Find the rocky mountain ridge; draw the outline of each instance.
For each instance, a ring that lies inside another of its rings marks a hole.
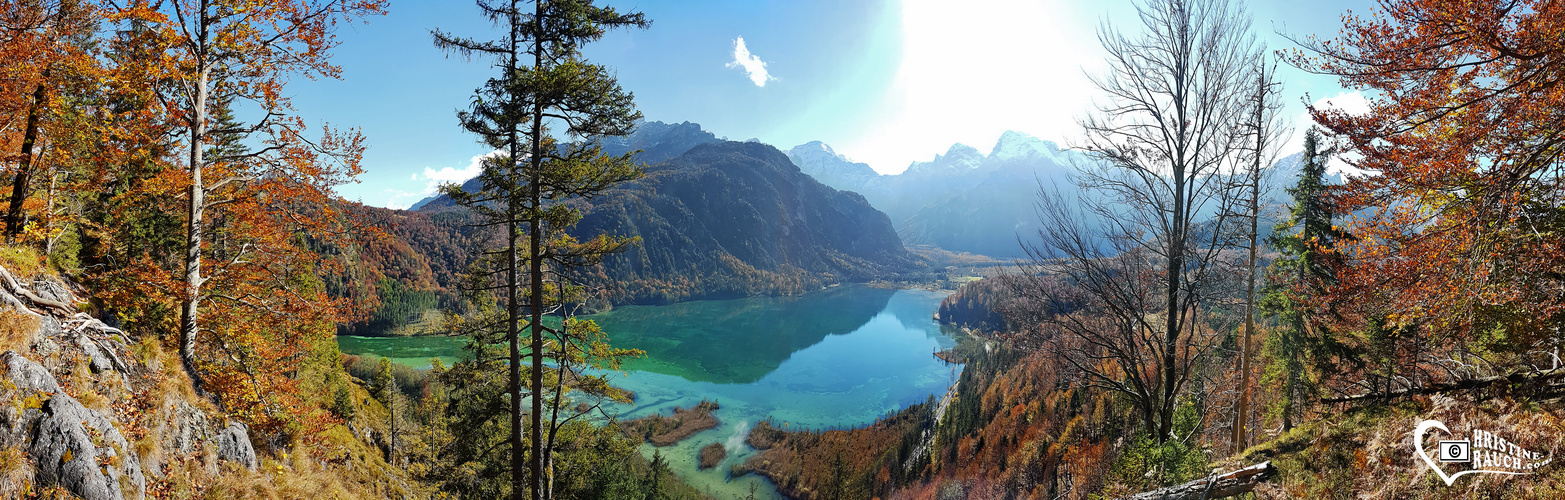
[[[1070,200],[1081,193],[1069,177],[1078,166],[1088,166],[1092,160],[1085,154],[1020,132],[1008,131],[1002,134],[988,154],[959,142],[929,161],[912,163],[904,172],[882,176],[863,163],[854,162],[817,140],[789,149],[789,157],[805,172],[831,187],[857,192],[890,216],[900,238],[908,245],[932,245],[955,252],[966,252],[1000,258],[1026,258],[1018,239],[1034,239],[1038,226],[1034,209],[1040,189],[1055,191]],[[1299,153],[1276,160],[1265,180],[1270,205],[1279,206],[1289,199],[1285,189],[1295,184],[1299,170]],[[1346,182],[1342,174],[1332,174],[1333,183]]]

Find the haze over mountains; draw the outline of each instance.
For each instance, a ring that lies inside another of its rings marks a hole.
[[[1033,208],[1040,183],[1066,185],[1074,162],[1087,161],[1080,153],[1062,149],[1055,143],[1010,130],[1002,135],[987,156],[972,146],[957,143],[931,161],[914,163],[901,174],[879,175],[862,163],[854,163],[817,140],[792,148],[788,154],[801,169],[832,187],[856,191],[891,217],[900,236],[907,245],[934,245],[950,251],[975,253],[999,258],[1024,256],[1016,236],[1034,234],[1037,222]]]
[[[643,122],[632,135],[605,139],[601,146],[611,155],[640,150],[636,159],[649,165],[648,178],[617,190],[596,205],[619,212],[612,216],[590,210],[583,226],[654,240],[659,253],[686,255],[678,262],[656,259],[638,249],[635,264],[618,256],[608,265],[623,277],[667,283],[680,275],[668,273],[679,269],[708,275],[740,272],[745,266],[718,263],[722,258],[694,265],[701,248],[713,249],[759,271],[774,272],[781,264],[837,276],[867,276],[871,255],[893,256],[888,267],[897,268],[907,255],[892,251],[880,231],[881,219],[859,211],[860,203],[882,213],[902,245],[926,245],[1000,258],[1025,257],[1017,237],[1033,238],[1038,227],[1034,207],[1040,185],[1070,198],[1078,195],[1068,176],[1078,165],[1091,161],[1083,154],[1014,130],[1002,134],[988,154],[962,143],[926,162],[916,162],[899,174],[881,175],[863,163],[854,162],[818,140],[793,147],[783,157],[772,147],[752,141],[742,143],[727,141],[691,122],[676,123]],[[1273,203],[1282,203],[1298,172],[1297,154],[1278,161],[1269,178]],[[425,213],[453,208],[449,199],[439,194],[416,203],[411,210]],[[844,220],[868,225],[858,229],[871,244],[846,240]],[[723,221],[721,217],[739,217],[733,211],[745,214],[747,222]],[[480,188],[475,178],[462,186],[469,191]],[[704,295],[675,293],[675,300]],[[700,149],[704,145],[719,145],[713,150]],[[822,267],[825,261],[842,265]],[[768,248],[763,252],[745,245]],[[696,157],[683,157],[698,150]],[[843,196],[861,201],[850,203]]]

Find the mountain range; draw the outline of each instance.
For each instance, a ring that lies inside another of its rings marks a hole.
[[[836,188],[859,192],[874,206],[889,214],[903,242],[912,245],[926,244],[957,252],[965,252],[1004,258],[1024,256],[1016,237],[1030,235],[1037,229],[1033,207],[1040,184],[1064,183],[1075,162],[1086,161],[1084,154],[1060,148],[1057,144],[1013,131],[1004,132],[988,155],[966,144],[953,144],[946,152],[927,162],[915,162],[900,174],[880,175],[863,163],[855,163],[818,140],[791,148],[788,156],[807,173]]]
[[[903,242],[909,245],[932,245],[954,252],[966,252],[1000,258],[1026,258],[1019,240],[1034,239],[1039,228],[1034,207],[1041,189],[1055,192],[1069,202],[1082,194],[1068,176],[1079,166],[1089,165],[1092,160],[1082,152],[1063,148],[1056,143],[1013,131],[1006,131],[987,155],[973,147],[958,143],[928,162],[915,162],[899,174],[881,175],[863,163],[853,162],[818,140],[789,149],[789,157],[804,171],[829,186],[862,194],[872,205],[888,214]],[[1264,179],[1267,205],[1279,207],[1290,200],[1285,189],[1294,185],[1300,171],[1300,153],[1276,160]],[[1328,183],[1346,182],[1340,174],[1331,174]]]
[[[1079,194],[1067,175],[1087,160],[1086,155],[1019,132],[1005,132],[988,154],[959,143],[927,162],[915,162],[901,174],[883,175],[815,140],[785,152],[757,141],[729,142],[693,123],[643,122],[631,135],[606,139],[601,144],[606,154],[636,153],[636,160],[647,165],[645,178],[618,186],[589,202],[574,202],[584,215],[576,229],[578,237],[601,233],[640,238],[640,244],[588,271],[596,278],[614,285],[603,298],[612,303],[665,303],[696,299],[798,293],[838,283],[905,278],[926,271],[926,263],[909,253],[903,245],[923,245],[999,258],[1024,257],[1018,238],[1033,238],[1037,227],[1034,205],[1041,185],[1071,199]],[[437,304],[454,304],[456,287],[475,254],[493,238],[475,227],[472,213],[441,194],[422,200],[406,211],[361,207],[394,241],[374,244],[344,254],[349,273],[328,283],[345,294],[380,297],[368,307],[377,311],[363,329],[384,330],[388,325],[405,324]],[[1275,163],[1270,182],[1272,200],[1283,201],[1299,170],[1298,154]],[[467,190],[479,189],[476,178],[462,185]]]
[[[858,194],[831,188],[799,170],[781,150],[755,141],[725,141],[691,123],[644,122],[632,135],[605,140],[600,144],[607,154],[634,152],[636,161],[646,164],[646,177],[617,186],[588,202],[572,201],[584,216],[573,231],[578,238],[603,233],[641,239],[640,243],[586,271],[599,282],[613,284],[599,297],[611,304],[659,304],[693,299],[730,298],[767,294],[795,294],[839,283],[891,279],[922,270],[920,261],[905,249],[888,218]],[[468,265],[495,237],[477,226],[474,214],[442,194],[421,200],[409,211],[362,207],[363,215],[390,236],[389,242],[363,242],[358,249],[343,249],[345,274],[327,281],[340,295],[379,298],[366,306],[369,320],[348,326],[347,331],[370,334],[418,322],[434,305],[450,303]],[[475,178],[461,185],[475,191],[481,187]]]

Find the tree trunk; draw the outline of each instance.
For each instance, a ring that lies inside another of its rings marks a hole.
[[[1225,498],[1250,492],[1258,485],[1276,475],[1278,471],[1268,461],[1224,474],[1196,480],[1183,484],[1150,491],[1124,497],[1120,500],[1187,500]]]
[[[185,287],[182,304],[179,353],[182,363],[198,394],[203,393],[203,382],[194,360],[194,353],[198,330],[199,304],[202,285],[204,280],[201,274],[201,255],[203,238],[204,190],[203,177],[207,110],[209,66],[203,65],[200,69],[197,81],[190,125],[190,145],[189,158],[190,180],[186,248]]]
[[[532,473],[532,500],[544,499],[545,470],[542,457],[550,450],[544,450],[542,437],[543,337],[542,317],[544,300],[542,262],[542,217],[538,212],[542,207],[542,195],[540,183],[542,175],[541,139],[544,132],[542,102],[535,99],[530,132],[529,183],[529,263],[531,328],[532,422],[530,434],[533,444],[531,451]],[[543,64],[543,43],[534,35],[533,42],[534,68],[541,68]],[[535,2],[535,14],[532,22],[540,25],[544,16],[544,2]],[[542,26],[535,26],[533,33],[543,32]]]
[[[1519,372],[1501,376],[1494,376],[1460,380],[1452,382],[1431,384],[1427,386],[1387,392],[1378,391],[1330,398],[1321,398],[1322,403],[1344,403],[1380,399],[1392,399],[1416,395],[1421,395],[1486,388],[1498,384],[1542,384],[1551,392],[1563,389],[1552,382],[1558,379],[1565,379],[1565,368],[1557,368],[1534,373]]]
[[[519,304],[520,285],[518,279],[519,259],[517,253],[519,203],[521,199],[513,189],[507,189],[507,298],[508,337],[510,350],[511,436],[512,500],[522,500],[527,493],[528,484],[525,480],[530,463],[523,451],[525,447],[523,438],[521,361],[519,330],[520,309]],[[515,74],[518,62],[517,30],[518,26],[517,1],[512,0],[510,4],[509,21],[510,51],[507,71],[511,74]],[[513,180],[519,165],[520,146],[516,126],[512,124],[509,131],[509,174]],[[531,367],[534,374],[539,370],[535,362]],[[514,103],[517,98],[513,92],[510,97]],[[536,477],[536,469],[531,470]]]
[[[1250,181],[1251,195],[1248,210],[1250,225],[1248,235],[1247,279],[1246,283],[1245,320],[1241,343],[1239,370],[1241,378],[1232,440],[1235,452],[1243,450],[1247,444],[1247,428],[1249,408],[1251,339],[1255,327],[1254,314],[1259,208],[1261,165],[1266,136],[1264,125],[1265,96],[1267,87],[1264,62],[1259,77],[1256,101],[1255,128],[1256,146]]]
[[[1165,443],[1173,431],[1172,417],[1175,410],[1177,391],[1176,382],[1177,378],[1176,359],[1181,323],[1181,311],[1179,293],[1182,269],[1184,262],[1185,212],[1188,208],[1184,200],[1186,188],[1184,176],[1183,159],[1182,155],[1173,167],[1174,199],[1171,234],[1168,243],[1168,262],[1167,271],[1165,341],[1163,356],[1163,387],[1158,429],[1156,439],[1159,444]]]
[[[7,243],[14,243],[22,228],[22,208],[33,168],[34,151],[40,119],[47,97],[45,82],[48,80],[50,71],[46,68],[42,75],[43,81],[38,84],[33,95],[33,102],[29,108],[18,171],[13,182],[13,188],[7,213],[5,234]]]

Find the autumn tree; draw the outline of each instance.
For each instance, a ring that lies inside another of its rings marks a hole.
[[[561,426],[584,416],[584,411],[566,410],[569,391],[604,397],[616,392],[600,377],[584,371],[587,367],[617,368],[619,358],[634,353],[610,348],[602,331],[592,322],[571,318],[573,309],[582,301],[580,277],[572,273],[630,245],[632,240],[602,234],[582,242],[568,233],[581,216],[570,200],[591,198],[615,184],[641,176],[641,170],[628,155],[607,156],[595,142],[599,137],[627,135],[641,115],[634,110],[632,95],[622,89],[608,69],[583,60],[580,47],[602,37],[608,29],[645,27],[648,23],[640,13],[623,14],[587,0],[535,1],[528,10],[520,1],[496,2],[479,0],[481,14],[506,30],[505,39],[487,41],[461,37],[437,30],[433,35],[437,46],[463,56],[495,59],[503,70],[478,90],[471,109],[458,114],[464,128],[501,153],[486,160],[479,177],[483,188],[471,194],[451,185],[445,191],[458,203],[478,213],[487,225],[504,227],[503,259],[488,269],[504,295],[503,330],[509,349],[510,497],[553,498],[553,454]],[[527,440],[523,438],[523,397],[531,401]],[[521,329],[529,330],[525,350],[529,380],[522,380],[524,353]],[[546,325],[543,317],[552,313],[561,317],[558,325]],[[562,128],[567,140],[561,141],[552,134]]]
[[[1200,360],[1215,346],[1211,307],[1219,306],[1224,270],[1219,258],[1226,229],[1233,223],[1224,207],[1230,200],[1224,174],[1233,172],[1246,138],[1243,129],[1258,53],[1247,15],[1225,0],[1156,0],[1136,5],[1144,30],[1140,36],[1128,35],[1107,24],[1098,35],[1110,57],[1111,71],[1091,79],[1107,96],[1082,124],[1087,136],[1081,146],[1094,161],[1079,166],[1073,180],[1084,192],[1075,202],[1043,189],[1038,204],[1040,241],[1025,248],[1030,257],[1019,292],[1043,307],[1040,320],[1046,333],[1060,339],[1052,344],[1087,385],[1126,394],[1135,405],[1148,433],[1160,444],[1172,437],[1174,412]]]
[[[296,247],[290,230],[334,219],[334,210],[326,203],[333,187],[359,174],[363,139],[355,133],[337,133],[326,127],[319,139],[307,139],[303,119],[294,115],[281,91],[289,74],[337,77],[341,71],[327,60],[336,24],[382,12],[383,0],[359,0],[259,2],[236,0],[188,0],[155,3],[136,2],[121,10],[119,19],[153,28],[164,43],[167,77],[175,83],[160,100],[185,137],[184,178],[177,180],[185,186],[185,240],[180,302],[179,354],[196,387],[206,389],[196,353],[203,304],[212,299],[252,311],[277,310],[267,299],[290,300],[244,289],[256,273],[284,271],[278,278],[300,273],[303,269],[256,269],[288,259],[275,259],[278,249]],[[232,121],[214,129],[216,104],[246,102],[258,108],[262,116],[247,123]],[[241,228],[242,239],[213,244],[209,211],[216,211]],[[211,150],[215,138],[224,135],[259,141],[258,148],[229,155],[224,149]],[[214,258],[214,251],[223,251],[222,260]]]
[[[1344,32],[1336,39],[1309,39],[1292,60],[1303,69],[1338,76],[1346,87],[1367,90],[1368,112],[1356,115],[1341,109],[1312,108],[1311,115],[1341,141],[1347,160],[1371,174],[1355,178],[1331,198],[1338,212],[1362,214],[1347,223],[1357,240],[1343,247],[1344,263],[1325,296],[1341,310],[1340,329],[1365,331],[1382,315],[1388,328],[1416,328],[1429,344],[1454,347],[1418,355],[1413,380],[1471,376],[1482,366],[1528,368],[1556,365],[1565,316],[1565,217],[1561,209],[1565,146],[1565,3],[1540,0],[1483,0],[1468,2],[1384,0],[1371,16],[1344,15]]]
[[[94,134],[96,127],[87,121],[87,109],[95,105],[101,71],[93,44],[100,14],[95,4],[78,0],[0,2],[0,28],[6,35],[0,39],[0,54],[7,62],[0,71],[0,141],[5,147],[6,163],[14,165],[4,230],[7,242],[15,242],[22,233],[26,214],[25,203],[47,160],[59,164],[71,162],[72,153],[83,153],[84,138]],[[12,149],[12,138],[20,138],[18,150]]]

